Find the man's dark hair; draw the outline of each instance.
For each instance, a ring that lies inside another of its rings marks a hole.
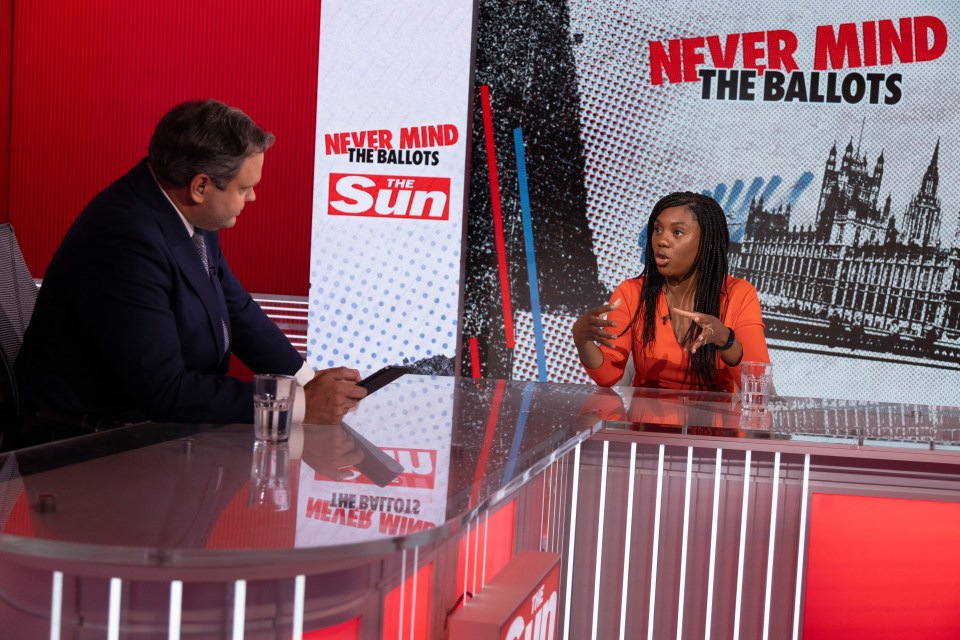
[[[656,266],[653,242],[653,227],[659,215],[667,208],[682,206],[692,211],[701,229],[700,243],[696,259],[689,275],[699,270],[694,302],[694,311],[720,317],[720,297],[728,271],[727,253],[729,242],[729,233],[725,215],[720,205],[712,197],[690,192],[676,192],[661,198],[655,205],[648,220],[645,250],[644,280],[641,289],[641,301],[636,313],[627,329],[635,324],[639,316],[643,317],[641,341],[642,348],[646,348],[654,342],[657,301],[666,281]],[[717,350],[713,344],[704,344],[688,361],[685,382],[691,375],[696,386],[710,390],[717,390],[716,375]],[[694,340],[700,331],[699,326],[692,322],[684,339],[684,343]]]
[[[238,173],[245,159],[254,154],[263,152],[274,143],[274,134],[262,130],[242,111],[212,99],[186,102],[174,107],[162,117],[155,129],[150,142],[148,155],[151,166],[158,180],[163,186],[184,187],[198,174],[207,174],[221,191]]]

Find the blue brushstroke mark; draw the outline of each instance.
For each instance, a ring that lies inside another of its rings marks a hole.
[[[706,189],[700,192],[719,201],[726,195],[726,201],[722,206],[727,215],[730,229],[731,241],[741,242],[749,210],[750,203],[762,192],[765,210],[772,210],[780,206],[793,206],[814,180],[814,174],[808,171],[802,173],[791,188],[788,194],[774,203],[773,196],[784,180],[778,175],[772,175],[764,188],[765,180],[759,177],[754,178],[747,192],[741,197],[745,182],[737,179],[728,193],[726,184],[720,183],[712,190]],[[645,247],[645,230],[641,233],[640,245]]]
[[[502,485],[506,483],[513,478],[517,459],[522,441],[534,389],[534,384],[528,382],[525,386],[516,428],[507,461],[505,467]]]
[[[523,139],[521,128],[515,128],[514,133],[518,175],[518,183],[520,195],[523,233],[525,246],[533,321],[539,381],[546,382],[547,376],[538,283],[536,263],[534,251],[533,236],[525,163]]]
[[[721,202],[726,192],[726,185],[722,183],[717,185],[715,189],[713,194],[706,193],[706,195],[710,195],[713,199],[717,201],[718,203]]]
[[[782,182],[782,178],[778,175],[772,176],[763,193],[762,198],[765,204],[769,209],[773,195]]]
[[[743,181],[738,179],[734,183],[726,202],[723,206],[724,211],[727,212],[732,208],[744,187]]]
[[[784,203],[784,205],[788,204],[792,207],[800,196],[812,182],[814,178],[814,174],[811,172],[804,172],[797,180],[791,189],[791,190]]]

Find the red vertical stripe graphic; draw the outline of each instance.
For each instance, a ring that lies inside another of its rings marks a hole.
[[[511,306],[506,254],[498,177],[489,90],[488,85],[480,85],[480,92],[483,117],[489,179],[491,195],[491,202],[496,249],[498,264],[506,343],[507,349],[514,349],[515,341]]]
[[[475,337],[470,337],[468,341],[471,365],[471,374],[473,378],[481,378],[481,373],[479,358],[478,339]]]

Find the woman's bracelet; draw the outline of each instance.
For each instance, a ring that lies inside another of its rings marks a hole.
[[[729,335],[727,340],[724,344],[717,347],[718,351],[726,351],[733,347],[733,346],[736,341],[736,337],[735,333],[733,329],[728,327],[729,331]]]

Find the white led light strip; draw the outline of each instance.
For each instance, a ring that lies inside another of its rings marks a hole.
[[[569,465],[569,455],[564,457],[561,469],[560,487],[563,494],[563,498],[560,502],[559,515],[557,519],[557,526],[558,532],[555,538],[556,551],[561,554],[563,550],[563,541],[566,531],[567,484],[566,483]]]
[[[595,581],[593,599],[592,638],[596,640],[599,611],[599,599],[602,559],[602,554],[605,512],[605,502],[608,462],[609,441],[604,440],[603,444],[601,470],[601,481],[599,503],[596,559],[595,568]]]
[[[538,550],[544,551],[544,534],[543,525],[545,518],[547,522],[547,529],[549,532],[549,513],[548,496],[546,491],[548,483],[548,474],[551,472],[549,464],[542,476],[541,512],[540,524],[538,532]]]
[[[414,547],[413,574],[413,578],[411,602],[411,609],[410,618],[411,622],[410,627],[410,640],[414,640],[415,636],[416,614],[417,585],[418,579],[419,547]]]
[[[650,596],[648,614],[648,640],[653,640],[657,574],[659,547],[660,523],[664,467],[665,445],[661,444],[659,448],[654,524],[651,571]]]
[[[738,640],[740,623],[743,575],[745,550],[747,517],[748,515],[751,457],[752,452],[747,449],[744,464],[744,483],[742,499],[738,564],[734,625],[734,633],[733,640]]]
[[[108,640],[119,640],[119,626],[122,582],[120,578],[110,578],[109,601],[108,624]]]
[[[489,518],[489,510],[484,512],[483,559],[481,581],[481,590],[486,584],[486,572],[488,552],[488,540]]]
[[[805,550],[808,493],[809,489],[810,454],[805,454],[802,485],[799,533],[799,544],[797,562],[794,611],[793,640],[798,640],[799,636],[800,620],[801,591],[803,580],[803,566]]]
[[[711,631],[713,598],[717,541],[717,537],[722,460],[722,449],[718,448],[716,454],[713,501],[711,532],[711,542],[709,562],[705,624],[705,640],[709,640]]]
[[[772,579],[774,564],[776,531],[779,485],[779,472],[781,455],[778,450],[775,454],[773,474],[771,479],[772,485],[772,495],[768,549],[766,584],[763,626],[763,640],[768,640],[769,633],[770,606],[772,591]]]
[[[470,557],[470,521],[467,521],[465,536],[463,540],[464,548],[464,557],[463,572],[464,570],[462,595],[464,607],[468,602],[467,595],[468,577]]]
[[[574,451],[573,483],[571,499],[569,533],[566,588],[564,619],[564,640],[568,640],[570,628],[570,618],[572,589],[573,585],[572,578],[575,551],[574,547],[575,539],[579,482],[580,452],[581,445],[578,443]]]
[[[399,616],[398,627],[398,640],[402,640],[402,632],[404,620],[405,589],[406,575],[406,549],[403,549],[401,556],[401,568]],[[463,590],[464,606],[466,603],[466,563],[464,566],[464,583]],[[465,539],[465,554],[468,547]],[[469,522],[468,524],[468,536],[469,534]]]
[[[683,524],[681,554],[677,632],[677,640],[682,640],[683,620],[683,613],[685,601],[685,580],[689,533],[690,507],[692,478],[693,454],[693,447],[689,446],[687,452]]]
[[[243,640],[244,634],[246,584],[246,580],[235,580],[234,606],[233,627],[233,632],[232,636],[233,640]]]
[[[180,640],[180,636],[182,615],[182,599],[183,583],[179,580],[173,580],[170,584],[170,598],[169,615],[168,640]]]
[[[60,633],[62,610],[63,582],[63,573],[59,571],[54,571],[52,575],[52,589],[50,627],[50,640],[60,640]]]
[[[293,640],[302,640],[305,603],[305,575],[296,575],[295,580],[294,605],[293,620]]]
[[[631,442],[630,454],[628,489],[626,512],[626,525],[624,537],[624,566],[622,582],[622,595],[620,619],[620,640],[625,640],[628,584],[632,529],[634,494],[634,487],[636,467],[636,442]]]
[[[473,560],[472,583],[472,592],[475,597],[478,592],[477,583],[477,570],[479,559],[479,541],[480,537],[479,524],[479,519],[477,519],[477,526],[474,533],[474,547]]]

